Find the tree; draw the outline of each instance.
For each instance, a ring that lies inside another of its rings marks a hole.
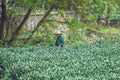
[[[78,12],[80,15],[80,21],[83,22],[86,20],[88,20],[92,21],[94,16],[94,19],[95,21],[98,20],[98,24],[102,18],[106,19],[107,24],[108,22],[108,21],[111,17],[111,16],[115,15],[115,12],[118,7],[119,3],[118,4],[119,0],[112,1],[110,0],[16,0],[9,0],[8,4],[7,5],[7,10],[6,7],[6,2],[5,0],[1,0],[2,4],[1,8],[2,10],[1,16],[0,33],[0,39],[4,38],[4,37],[8,40],[8,44],[10,44],[14,41],[15,41],[23,27],[25,23],[28,19],[29,18],[31,13],[36,9],[34,8],[39,8],[39,9],[43,8],[43,4],[45,6],[44,9],[46,11],[44,15],[41,20],[40,20],[35,28],[28,37],[25,42],[26,43],[28,42],[31,37],[45,21],[47,17],[48,17],[50,13],[53,9],[58,10],[62,10],[60,9],[74,11],[74,12]],[[20,18],[16,25],[15,22],[16,21],[12,21],[16,19],[16,18]],[[13,32],[10,33],[12,35],[8,36],[9,34],[10,29],[11,28]],[[11,27],[14,26],[16,27]],[[115,4],[112,4],[113,3]]]
[[[6,18],[6,0],[2,0],[1,9],[2,9],[1,16],[0,22],[1,20],[0,25],[0,39],[1,39],[5,38],[3,37],[4,33],[5,22]]]
[[[46,18],[47,18],[50,13],[55,7],[58,2],[58,0],[55,0],[55,2],[45,14],[42,18],[38,23],[35,29],[33,30],[24,43],[27,43],[31,37],[37,30],[41,25]]]
[[[21,29],[29,17],[33,9],[33,6],[31,6],[28,10],[25,16],[24,17],[24,18],[15,31],[12,35],[11,39],[8,41],[8,45],[9,44],[14,40],[15,40],[16,37],[19,33]]]

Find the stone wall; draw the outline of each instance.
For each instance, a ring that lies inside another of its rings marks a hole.
[[[73,21],[71,20],[77,18],[75,19],[80,20],[79,14],[76,14],[72,12],[64,12],[62,16],[55,12],[53,12],[49,15],[51,16],[46,19],[48,20],[52,20],[54,24],[58,26],[57,28],[54,28],[53,32],[55,30],[59,30],[63,32],[63,33],[67,33],[66,32],[68,29],[68,25],[64,23],[61,23],[65,21],[65,17],[66,18],[70,21],[68,22]],[[35,15],[32,15],[27,21],[25,25],[25,27],[26,29],[32,31],[30,30],[34,30],[34,29],[37,25],[37,24],[40,20],[44,14],[39,14]],[[52,25],[51,24],[51,26],[52,26]]]

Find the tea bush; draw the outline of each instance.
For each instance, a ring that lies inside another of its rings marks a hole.
[[[120,80],[120,39],[118,38],[112,38],[114,39],[110,39],[100,40],[93,43],[85,43],[77,45],[66,46],[61,48],[52,46],[33,46],[21,48],[17,48],[1,49],[0,52],[0,66],[1,66],[5,67],[1,69],[3,73],[0,72],[1,77],[0,75],[1,80]]]

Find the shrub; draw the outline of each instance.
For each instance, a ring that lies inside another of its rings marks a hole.
[[[85,43],[77,45],[67,46],[61,48],[52,46],[33,46],[21,48],[16,48],[2,49],[0,52],[0,57],[3,58],[4,58],[4,63],[8,64],[5,67],[5,72],[4,77],[1,78],[1,80],[9,80],[13,78],[14,78],[14,80],[57,80],[119,80],[120,78],[120,73],[119,75],[120,67],[119,63],[120,61],[120,39],[118,38],[112,38],[114,39],[110,39],[100,40],[93,43]]]

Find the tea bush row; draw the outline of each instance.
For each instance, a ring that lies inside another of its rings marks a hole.
[[[21,48],[15,48],[1,49],[0,52],[0,71],[1,69],[0,76],[1,80],[120,80],[120,39],[118,38],[115,38],[111,39],[107,39],[101,40],[91,43],[84,43],[77,45],[71,45],[67,46],[61,48],[52,46],[33,46]]]

